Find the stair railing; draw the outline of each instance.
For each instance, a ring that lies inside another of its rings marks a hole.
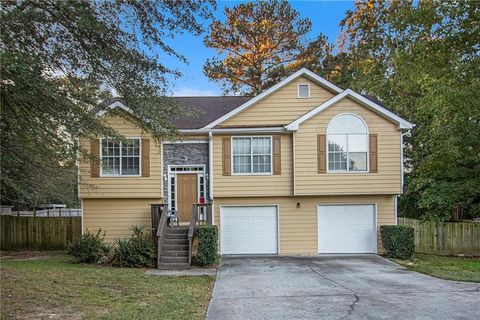
[[[154,212],[154,216],[159,217],[158,224],[156,229],[157,243],[157,268],[159,267],[162,253],[164,240],[166,232],[168,217],[167,210],[168,212],[168,207],[167,203],[162,205],[152,205],[152,211]]]
[[[192,209],[188,234],[189,247],[188,264],[189,269],[191,266],[192,255],[193,237],[195,232],[195,228],[197,219],[197,214],[198,204],[192,204]]]

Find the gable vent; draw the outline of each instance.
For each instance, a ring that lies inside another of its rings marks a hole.
[[[297,97],[300,98],[310,98],[310,85],[308,84],[299,84],[297,87]]]

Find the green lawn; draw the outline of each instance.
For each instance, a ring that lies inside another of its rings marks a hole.
[[[480,282],[480,258],[451,257],[419,254],[416,254],[412,260],[403,260],[393,259],[393,261],[406,267],[410,270],[426,274],[443,279],[473,282]]]
[[[115,268],[100,266],[76,264],[67,256],[60,254],[46,256],[38,255],[21,260],[20,257],[6,257],[4,252],[1,263],[1,319],[55,318],[86,319],[204,319],[215,278],[206,276],[188,277],[162,277],[145,275],[143,270]]]

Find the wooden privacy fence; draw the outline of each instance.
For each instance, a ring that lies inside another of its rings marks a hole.
[[[48,209],[32,211],[10,211],[0,212],[0,215],[11,215],[19,216],[42,217],[73,217],[82,215],[82,209],[74,208],[58,208],[56,209]]]
[[[2,250],[26,249],[33,250],[53,250],[66,249],[68,245],[73,239],[81,234],[81,217],[32,217],[4,216],[3,214],[0,218],[0,246]]]
[[[466,222],[446,222],[442,223],[432,222],[425,222],[420,220],[404,218],[399,218],[399,224],[402,225],[413,227],[415,231],[415,251],[419,253],[443,255],[455,255],[460,254],[480,256],[480,223]]]

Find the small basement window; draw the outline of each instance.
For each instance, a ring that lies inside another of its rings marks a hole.
[[[310,98],[310,85],[308,84],[298,84],[297,89],[297,97],[300,98]]]

